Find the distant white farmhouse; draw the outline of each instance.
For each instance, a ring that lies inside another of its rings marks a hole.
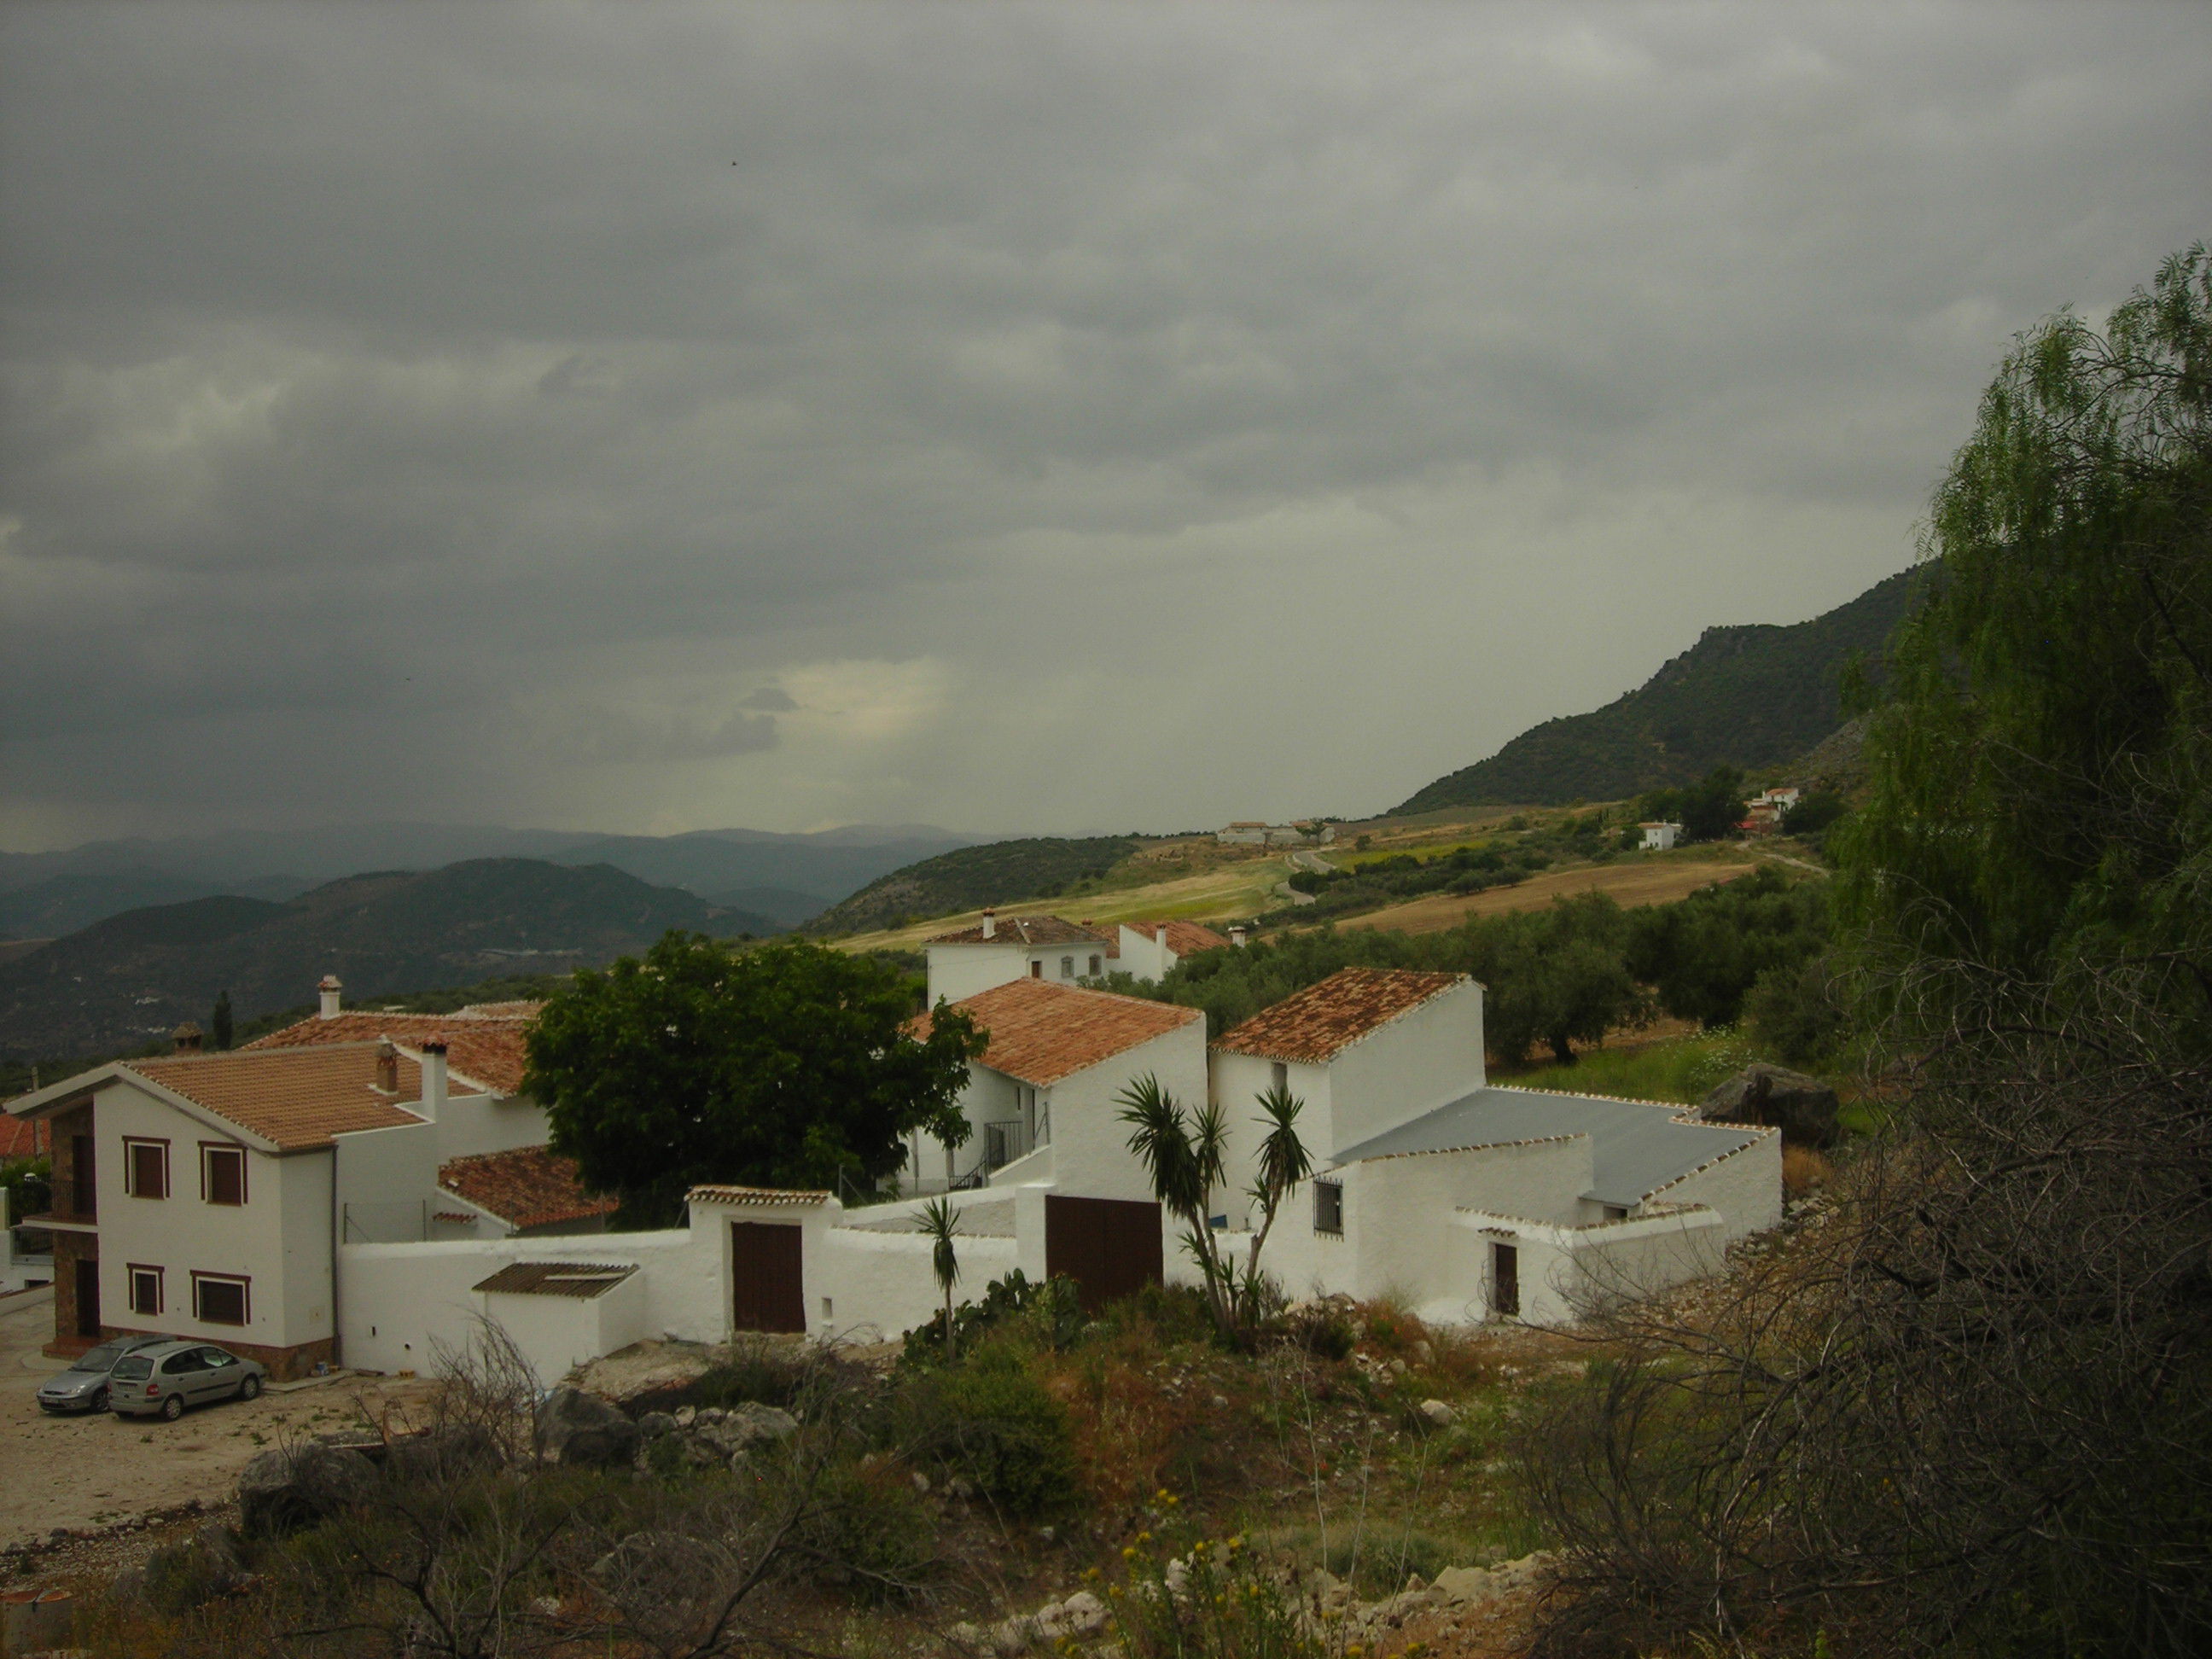
[[[1116,947],[1115,939],[1103,931],[1049,915],[1000,918],[988,908],[975,926],[931,938],[927,943],[928,1001],[957,1000],[1022,977],[1071,983],[1079,979],[1103,977]]]
[[[1642,849],[1665,851],[1675,847],[1683,826],[1680,823],[1660,822],[1645,822],[1638,826],[1642,832]]]
[[[1185,957],[1231,946],[1231,939],[1201,924],[1185,921],[1122,922],[1118,928],[1118,961],[1113,965],[1141,982],[1157,982]]]

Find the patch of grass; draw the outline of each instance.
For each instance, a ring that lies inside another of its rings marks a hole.
[[[1572,1093],[1694,1103],[1727,1078],[1762,1056],[1734,1030],[1723,1030],[1626,1048],[1592,1050],[1571,1065],[1546,1064],[1498,1075],[1492,1080],[1512,1086]]]

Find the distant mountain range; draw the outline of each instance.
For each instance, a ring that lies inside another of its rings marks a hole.
[[[568,866],[606,864],[650,884],[684,888],[714,904],[753,912],[782,927],[793,926],[890,871],[980,839],[926,825],[854,826],[801,836],[727,828],[661,837],[392,822],[295,831],[240,831],[194,837],[94,842],[57,853],[0,854],[0,939],[57,938],[132,908],[222,896],[288,901],[325,882],[364,871],[434,870],[471,860],[523,858]]]
[[[313,1000],[316,983],[325,972],[340,975],[349,1003],[477,981],[495,975],[562,972],[644,949],[672,927],[731,934],[775,930],[766,918],[717,907],[682,889],[653,885],[605,864],[572,866],[507,857],[463,861],[428,873],[402,872],[349,876],[281,902],[245,896],[211,896],[112,915],[0,965],[0,1056],[25,1060],[125,1051],[190,1020],[205,1024],[216,994],[228,989],[238,1022]]]
[[[1513,738],[1495,755],[1431,783],[1393,810],[1392,817],[1474,805],[1564,805],[1577,800],[1612,800],[1692,781],[1724,763],[1754,772],[1788,764],[1830,737],[1843,723],[1838,675],[1854,652],[1875,663],[1889,635],[1910,608],[1913,572],[1891,577],[1844,605],[1801,624],[1709,628],[1693,647],[1664,665],[1644,685],[1595,712],[1546,721]]]

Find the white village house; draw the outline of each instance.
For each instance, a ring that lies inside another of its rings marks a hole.
[[[82,1164],[57,1171],[57,1345],[118,1329],[176,1330],[295,1365],[319,1358],[369,1370],[420,1370],[494,1317],[546,1376],[648,1335],[714,1340],[735,1329],[891,1336],[928,1320],[939,1302],[915,1197],[850,1210],[830,1194],[705,1185],[690,1191],[687,1225],[655,1232],[532,1236],[604,1220],[543,1146],[543,1116],[490,1055],[519,1055],[522,1010],[440,1018],[355,1013],[303,1023],[248,1051],[106,1066],[10,1103],[12,1113],[47,1118]],[[1197,1012],[1068,983],[1048,971],[1075,939],[1040,927],[1023,939],[1020,970],[956,999],[988,1035],[961,1099],[971,1133],[957,1150],[921,1137],[909,1153],[908,1194],[947,1189],[961,1216],[961,1296],[1010,1271],[1072,1275],[1091,1305],[1145,1283],[1191,1276],[1118,1119],[1120,1093],[1149,1074],[1187,1103],[1218,1100],[1235,1130],[1228,1181],[1208,1207],[1239,1259],[1247,1243],[1255,1096],[1280,1082],[1305,1103],[1299,1123],[1316,1172],[1286,1200],[1262,1261],[1290,1294],[1393,1292],[1434,1322],[1571,1321],[1585,1297],[1672,1284],[1715,1269],[1728,1245],[1780,1219],[1780,1139],[1771,1128],[1698,1122],[1682,1107],[1491,1086],[1485,1074],[1481,986],[1461,975],[1349,969],[1208,1042]],[[535,1206],[473,1184],[467,1158],[510,1154],[538,1176]],[[932,944],[932,981],[971,971],[976,939]]]

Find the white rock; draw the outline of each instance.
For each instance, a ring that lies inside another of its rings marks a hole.
[[[1432,1426],[1440,1429],[1451,1427],[1457,1420],[1457,1413],[1448,1403],[1437,1399],[1431,1398],[1421,1401],[1418,1408],[1421,1416]]]

